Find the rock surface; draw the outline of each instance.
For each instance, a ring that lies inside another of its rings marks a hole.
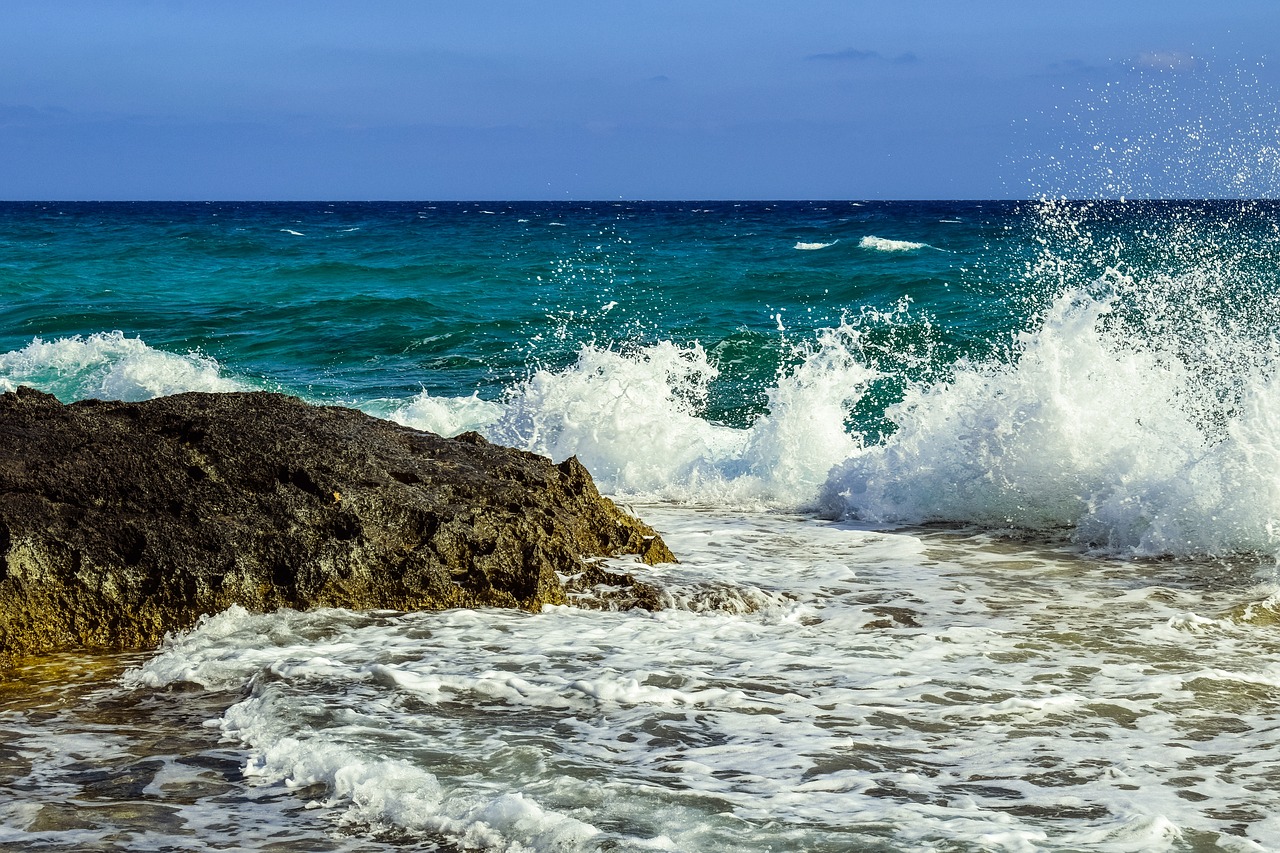
[[[574,458],[557,465],[542,457],[490,444],[474,433],[448,439],[396,425],[349,409],[310,406],[294,398],[270,393],[184,394],[137,403],[90,401],[64,405],[51,396],[25,388],[0,395],[0,665],[27,654],[69,648],[111,649],[155,647],[167,632],[188,628],[199,616],[237,604],[256,611],[323,606],[407,610],[468,606],[537,607],[569,600],[563,576],[625,589],[628,604],[654,606],[657,590],[591,564],[590,557],[633,552],[649,563],[675,560],[656,533],[599,495],[588,473]]]

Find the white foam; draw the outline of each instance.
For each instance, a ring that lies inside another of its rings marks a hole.
[[[170,642],[130,680],[135,689],[159,689],[178,680],[213,685],[237,702],[215,723],[246,755],[246,774],[260,784],[300,790],[347,834],[387,830],[481,849],[586,851],[600,848],[726,851],[959,847],[1013,852],[1044,847],[1117,851],[1169,850],[1188,839],[1241,831],[1231,850],[1263,849],[1279,825],[1268,775],[1276,760],[1273,693],[1280,680],[1280,649],[1271,626],[1225,621],[1209,630],[1184,631],[1186,613],[1219,613],[1242,594],[1240,589],[1139,587],[1102,564],[948,535],[880,533],[782,515],[640,506],[639,514],[655,523],[684,562],[652,568],[664,586],[733,580],[774,592],[774,602],[755,612],[606,613],[556,607],[538,615],[490,610],[372,616],[333,611],[263,615],[229,612]],[[1263,602],[1276,593],[1271,585],[1243,593]]]
[[[1137,340],[1110,318],[1119,298],[1072,290],[1057,298],[1034,329],[1019,335],[1010,357],[959,367],[950,381],[910,387],[903,401],[887,411],[897,431],[884,442],[853,455],[834,472],[824,491],[826,504],[836,512],[879,522],[951,521],[1066,535],[1080,542],[1115,553],[1138,555],[1210,555],[1249,551],[1280,555],[1280,480],[1280,388],[1270,355],[1255,355],[1262,367],[1237,364],[1238,377],[1213,374],[1208,387],[1202,358],[1178,350],[1187,342],[1171,339]],[[1227,379],[1244,389],[1222,400],[1222,388]],[[1213,338],[1205,346],[1226,345]]]
[[[285,692],[268,688],[228,709],[220,723],[225,736],[246,745],[251,751],[244,774],[262,783],[282,783],[290,789],[324,785],[327,799],[318,805],[341,809],[340,822],[364,827],[389,825],[417,834],[439,834],[457,839],[463,847],[514,851],[576,849],[600,832],[593,826],[542,806],[522,792],[452,795],[443,790],[435,775],[403,759],[372,757],[367,750],[356,750],[318,734],[294,736],[290,721],[292,697]]]
[[[296,236],[305,236],[305,234],[301,232],[291,229],[284,228],[286,229],[280,229],[280,233],[285,233]]]
[[[540,370],[510,394],[503,415],[486,430],[492,440],[560,459],[576,454],[607,492],[700,501],[766,503],[792,507],[812,501],[831,467],[857,449],[856,439],[844,431],[845,411],[876,374],[858,363],[852,352],[859,332],[848,326],[826,332],[803,352],[800,365],[781,376],[769,395],[769,412],[745,429],[710,423],[700,416],[717,370],[699,345],[681,347],[669,342],[623,352],[592,346],[583,347],[575,364],[562,371]]]
[[[890,239],[876,236],[864,236],[860,241],[859,245],[861,248],[887,252],[904,252],[927,248],[927,244],[924,243]]]
[[[456,398],[433,396],[424,390],[407,402],[397,404],[389,411],[384,411],[389,401],[380,401],[364,406],[365,410],[406,426],[451,437],[467,431],[483,431],[500,418],[506,409],[501,404],[480,399],[477,394]]]
[[[810,251],[823,249],[835,245],[840,240],[834,240],[830,242],[798,242],[794,245],[794,249]]]
[[[129,338],[119,331],[55,339],[48,341],[38,337],[22,349],[0,354],[0,391],[11,391],[19,385],[28,385],[53,394],[65,400],[92,398],[136,401],[188,391],[218,392],[247,390],[249,386],[240,380],[226,376],[216,359],[195,351],[182,355],[152,348],[139,338]]]

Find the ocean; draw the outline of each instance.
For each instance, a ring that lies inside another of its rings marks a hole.
[[[0,392],[28,384],[69,401],[95,397],[135,400],[188,391],[275,390],[450,435],[468,430],[557,460],[576,454],[607,495],[660,530],[681,562],[654,567],[616,562],[668,591],[664,611],[243,612],[213,613],[154,653],[55,655],[34,660],[0,680],[0,848],[49,851],[1280,851],[1280,204],[1258,201],[1041,201],[1014,202],[0,203]]]

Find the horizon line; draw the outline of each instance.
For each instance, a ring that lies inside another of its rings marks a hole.
[[[0,199],[0,204],[615,204],[725,204],[830,203],[838,204],[915,203],[995,203],[1090,202],[1133,203],[1207,201],[1220,202],[1276,202],[1280,197],[1178,196],[1147,198],[1088,196],[1040,196],[1036,197],[878,198],[810,198],[798,197],[752,198],[716,197],[700,198],[583,198],[561,199],[533,198],[434,198],[405,199],[385,198],[131,198],[26,198]]]

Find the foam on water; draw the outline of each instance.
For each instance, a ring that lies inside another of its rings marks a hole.
[[[828,511],[876,522],[948,521],[1062,536],[1114,554],[1199,556],[1249,552],[1280,557],[1280,393],[1276,377],[1280,355],[1271,324],[1276,312],[1274,295],[1257,276],[1275,246],[1251,247],[1252,266],[1241,264],[1238,250],[1258,238],[1255,211],[1226,215],[1222,230],[1192,225],[1184,215],[1162,218],[1134,240],[1117,233],[1096,245],[1086,237],[1097,226],[1075,208],[1066,217],[1061,205],[1048,204],[1042,212],[1046,230],[1071,237],[1072,255],[1049,249],[1028,271],[1038,284],[1052,274],[1063,283],[1057,295],[1005,353],[991,359],[960,363],[944,382],[910,384],[903,399],[885,412],[896,428],[888,438],[853,455],[834,471],[823,492]],[[1101,256],[1114,264],[1086,285],[1070,285]],[[1127,260],[1137,250],[1143,256],[1141,267]]]
[[[501,417],[485,429],[492,440],[560,459],[577,454],[606,492],[718,503],[766,503],[791,507],[811,501],[831,466],[856,450],[857,440],[844,429],[845,413],[877,373],[857,361],[853,351],[861,331],[849,325],[822,333],[814,344],[803,349],[798,367],[784,373],[768,392],[769,412],[744,429],[712,423],[699,416],[718,371],[700,345],[681,347],[670,342],[624,351],[586,345],[573,366],[561,371],[540,370],[510,393]]]
[[[216,360],[200,353],[176,354],[152,348],[139,338],[131,338],[118,331],[46,340],[37,337],[22,349],[0,354],[0,391],[11,391],[19,385],[29,385],[67,400],[90,398],[117,399],[134,401],[187,391],[219,392],[249,390],[246,382],[226,376]]]
[[[1280,653],[1268,628],[1233,617],[1243,603],[1271,601],[1275,585],[1253,586],[1247,577],[1212,592],[1133,584],[1126,574],[1064,555],[1003,548],[980,538],[878,533],[773,514],[712,513],[643,506],[685,562],[651,569],[664,586],[724,577],[779,594],[754,613],[707,612],[613,613],[554,608],[538,615],[489,611],[398,615],[327,611],[257,615],[232,610],[179,637],[125,680],[145,694],[184,683],[227,692],[231,706],[215,723],[226,739],[246,750],[246,772],[255,785],[298,789],[336,825],[498,850],[638,850],[899,849],[1147,851],[1197,849],[1262,851],[1279,829],[1270,785]]]
[[[827,248],[834,245],[840,241],[834,240],[829,242],[798,242],[794,245],[794,249],[809,251]]]
[[[479,431],[485,429],[502,416],[505,409],[501,404],[480,399],[478,395],[456,398],[434,396],[424,390],[407,402],[377,401],[373,404],[362,406],[365,411],[413,428],[437,433],[446,436],[453,436],[469,431]]]
[[[867,235],[861,238],[859,244],[861,248],[887,252],[907,252],[929,247],[924,243],[885,238]]]

